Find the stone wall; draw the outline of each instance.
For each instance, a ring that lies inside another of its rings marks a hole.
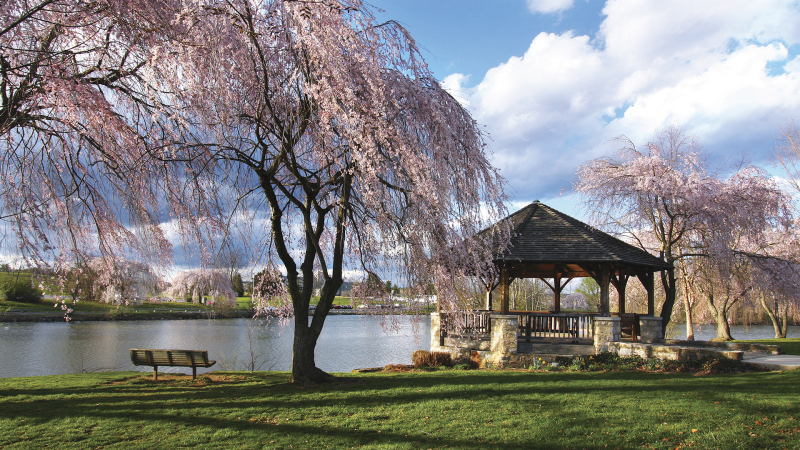
[[[550,362],[558,355],[552,354],[518,353],[518,317],[514,315],[491,314],[491,339],[479,339],[474,336],[447,336],[444,346],[439,345],[440,315],[434,312],[431,316],[431,351],[449,352],[456,363],[470,363],[475,367],[528,367],[538,359]],[[671,360],[685,360],[700,359],[710,356],[741,360],[743,353],[741,349],[730,347],[724,348],[722,343],[712,348],[686,345],[680,345],[676,340],[663,344],[661,318],[645,316],[640,318],[640,342],[620,342],[621,330],[620,317],[594,317],[594,353],[598,354],[606,351],[625,356],[639,356],[643,358],[657,358]],[[775,347],[763,351],[778,351]]]
[[[491,346],[490,340],[486,339],[478,339],[467,336],[449,336],[445,338],[445,347],[452,347],[468,349],[474,349],[484,351],[490,350]]]
[[[612,351],[609,344],[615,342],[619,342],[621,338],[621,319],[618,317],[595,317],[593,321],[594,325],[594,341],[595,353],[598,354],[607,351]]]
[[[491,314],[491,338],[490,351],[494,353],[509,354],[517,354],[517,348],[518,317],[515,315],[499,315]]]
[[[430,314],[431,326],[430,351],[441,351],[440,340],[441,321],[440,314],[436,312]]]
[[[638,356],[642,358],[656,358],[668,360],[699,360],[709,357],[723,358],[735,360],[742,360],[743,356],[743,351],[721,351],[717,349],[694,347],[688,347],[660,344],[650,344],[631,342],[617,342],[610,345],[609,351],[617,353],[621,356]]]
[[[652,343],[659,342],[663,339],[662,331],[663,333],[662,321],[662,317],[641,316],[639,317],[640,327],[640,342],[645,343]]]

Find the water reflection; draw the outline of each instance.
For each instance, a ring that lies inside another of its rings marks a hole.
[[[151,371],[151,368],[131,366],[129,355],[130,348],[164,348],[209,350],[209,358],[217,360],[217,365],[209,369],[198,369],[199,373],[211,370],[290,370],[293,327],[290,320],[282,326],[277,319],[224,319],[220,320],[77,322],[69,323],[16,323],[0,324],[0,377],[9,377],[118,370]],[[402,317],[395,332],[387,333],[381,317],[363,316],[332,316],[327,319],[316,349],[316,364],[325,371],[347,372],[357,368],[381,367],[387,364],[410,364],[412,351],[422,348],[427,349],[430,342],[430,319],[427,315],[416,319]],[[732,326],[733,337],[743,339],[768,339],[774,337],[771,325]],[[715,325],[701,325],[694,330],[697,340],[709,340],[716,336]],[[682,339],[685,335],[684,324],[674,324],[667,333],[669,338]],[[192,373],[188,368],[163,368],[165,372]],[[800,337],[800,327],[791,326],[788,337]]]
[[[211,369],[198,369],[198,373],[214,370],[290,370],[293,327],[290,320],[283,324],[277,319],[223,319],[219,320],[76,322],[68,323],[0,323],[0,377],[9,377],[119,370],[152,371],[147,367],[136,367],[130,363],[129,348],[163,348],[208,350],[210,358],[218,361]],[[316,347],[316,364],[325,371],[344,372],[363,367],[381,367],[387,364],[409,364],[413,350],[428,347],[430,342],[429,317],[414,318],[402,317],[396,331],[386,333],[379,317],[363,316],[329,316]],[[191,373],[191,368],[159,368],[159,371]]]
[[[771,325],[731,325],[731,336],[735,339],[775,339],[774,329]],[[710,340],[716,338],[716,324],[695,324],[693,328],[694,335],[696,340]],[[686,333],[686,325],[682,323],[673,323],[668,324],[668,329],[666,335],[668,339],[685,339]],[[800,326],[789,326],[787,332],[787,338],[796,338],[800,337]]]

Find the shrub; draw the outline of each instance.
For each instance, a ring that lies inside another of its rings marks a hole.
[[[430,352],[423,350],[417,350],[412,353],[412,361],[415,368],[426,367],[431,366],[431,356]]]
[[[452,358],[450,353],[444,352],[431,352],[431,365],[435,367],[449,367],[453,365]]]
[[[446,352],[430,352],[422,350],[418,350],[412,353],[412,360],[415,368],[428,367],[439,367],[446,366],[448,367],[453,365],[451,355]]]
[[[2,288],[3,293],[5,296],[5,300],[9,301],[36,304],[42,300],[42,292],[37,288],[32,286],[29,280],[24,280],[19,279],[7,281]]]
[[[458,364],[452,367],[455,370],[469,370],[471,369],[471,365],[469,364]]]

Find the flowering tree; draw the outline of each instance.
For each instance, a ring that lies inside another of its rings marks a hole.
[[[4,152],[0,165],[4,183],[3,214],[17,225],[20,248],[39,261],[60,257],[73,260],[76,249],[100,247],[104,255],[133,253],[163,261],[172,255],[162,224],[169,218],[177,233],[205,256],[238,220],[269,224],[256,252],[273,271],[286,271],[286,286],[274,285],[265,301],[284,300],[296,319],[292,376],[298,382],[330,379],[314,364],[314,348],[346,268],[359,268],[367,272],[401,270],[403,284],[419,293],[435,281],[442,306],[456,296],[449,284],[462,267],[485,260],[490,252],[486,243],[469,240],[485,225],[503,217],[503,182],[486,158],[484,136],[475,121],[433,78],[410,35],[396,23],[377,24],[370,10],[358,0],[126,2],[28,2],[13,0],[0,6],[0,35],[4,62],[4,109],[0,115]],[[308,309],[315,269],[324,275],[319,304],[310,322]]]
[[[12,243],[32,264],[53,263],[66,268],[76,261],[88,261],[98,247],[103,255],[134,253],[155,260],[169,260],[171,250],[155,215],[161,200],[151,188],[147,173],[152,166],[141,164],[145,149],[174,135],[178,123],[163,113],[175,105],[166,103],[152,60],[154,46],[168,44],[170,34],[178,32],[177,9],[171,12],[167,2],[119,1],[5,0],[0,6],[0,184],[0,217],[14,230]]]
[[[785,338],[790,317],[796,321],[800,318],[800,252],[800,237],[797,232],[797,224],[793,223],[791,228],[780,230],[774,230],[769,240],[771,244],[761,252],[747,254],[751,264],[751,281],[753,285],[752,297],[765,311],[772,322],[775,333],[775,338]]]
[[[140,298],[154,295],[163,289],[163,281],[147,264],[117,256],[97,257],[89,261],[88,268],[97,275],[94,280],[94,288],[95,296],[107,303],[119,303],[132,298]]]
[[[231,280],[225,271],[201,268],[182,271],[173,278],[171,287],[164,294],[173,298],[185,299],[189,296],[194,303],[205,303],[205,297],[208,296],[210,301],[215,304],[232,307],[236,305],[236,294],[232,288]]]
[[[232,203],[259,218],[264,213],[269,219],[268,258],[286,271],[285,295],[295,317],[292,375],[294,381],[320,381],[330,378],[314,364],[314,348],[347,266],[375,273],[399,266],[403,272],[404,283],[419,294],[428,283],[437,281],[440,301],[448,301],[446,285],[460,265],[489,254],[464,240],[503,214],[502,181],[486,159],[482,133],[472,118],[434,79],[424,63],[412,38],[396,23],[376,24],[370,10],[357,0],[301,2],[282,1],[228,2],[205,10],[202,21],[214,30],[197,28],[195,41],[210,41],[201,57],[178,61],[181,68],[191,69],[193,94],[187,100],[193,116],[213,138],[214,146],[187,146],[168,159],[209,186],[221,183],[234,195]],[[323,282],[317,307],[309,322],[309,309],[315,270],[322,274]]]
[[[679,129],[669,127],[658,134],[641,152],[625,137],[618,140],[622,145],[617,160],[606,158],[593,161],[581,168],[576,190],[585,196],[586,205],[592,208],[596,218],[646,249],[656,253],[667,262],[674,264],[699,264],[705,268],[706,299],[718,323],[719,338],[731,339],[727,327],[727,311],[745,292],[740,292],[731,284],[747,266],[741,260],[743,252],[767,248],[766,237],[774,227],[784,227],[790,222],[789,199],[766,173],[756,168],[743,168],[724,180],[706,173],[699,146]],[[669,323],[676,298],[676,280],[673,272],[661,273],[666,298],[661,311],[664,327]],[[711,299],[718,299],[719,287],[712,294],[711,286],[721,286],[729,297],[725,307],[717,308]],[[686,313],[691,315],[691,304],[686,296]]]
[[[576,191],[584,196],[585,204],[591,211],[597,221],[618,232],[645,249],[655,252],[666,262],[676,264],[683,256],[682,247],[689,232],[697,227],[701,221],[695,191],[703,186],[706,177],[698,156],[699,145],[676,128],[668,128],[656,134],[655,138],[641,152],[630,140],[623,136],[614,141],[621,145],[617,159],[603,158],[590,162],[579,169]],[[661,274],[666,298],[661,311],[664,330],[670,321],[676,298],[676,280],[673,270]]]

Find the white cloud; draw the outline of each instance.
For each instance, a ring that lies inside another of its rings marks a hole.
[[[493,138],[494,161],[522,200],[553,196],[570,185],[577,166],[610,150],[602,144],[623,133],[642,144],[657,129],[669,124],[681,125],[717,154],[749,152],[755,163],[762,162],[771,154],[779,128],[793,117],[800,117],[800,58],[790,58],[788,47],[800,43],[800,7],[793,1],[723,2],[609,0],[603,12],[607,15],[595,40],[568,32],[561,35],[542,33],[535,37],[525,53],[489,70],[481,82],[472,89],[464,88],[466,80],[460,75],[448,77],[443,85],[470,94],[468,101],[479,122],[486,125]],[[782,64],[782,71],[773,73],[769,67]]]
[[[572,8],[573,0],[527,0],[527,4],[530,11],[534,13],[554,13]]]
[[[465,75],[460,73],[456,73],[445,77],[441,84],[442,88],[446,90],[452,96],[464,106],[469,107],[469,97],[472,91],[465,86],[469,81],[470,75]]]

